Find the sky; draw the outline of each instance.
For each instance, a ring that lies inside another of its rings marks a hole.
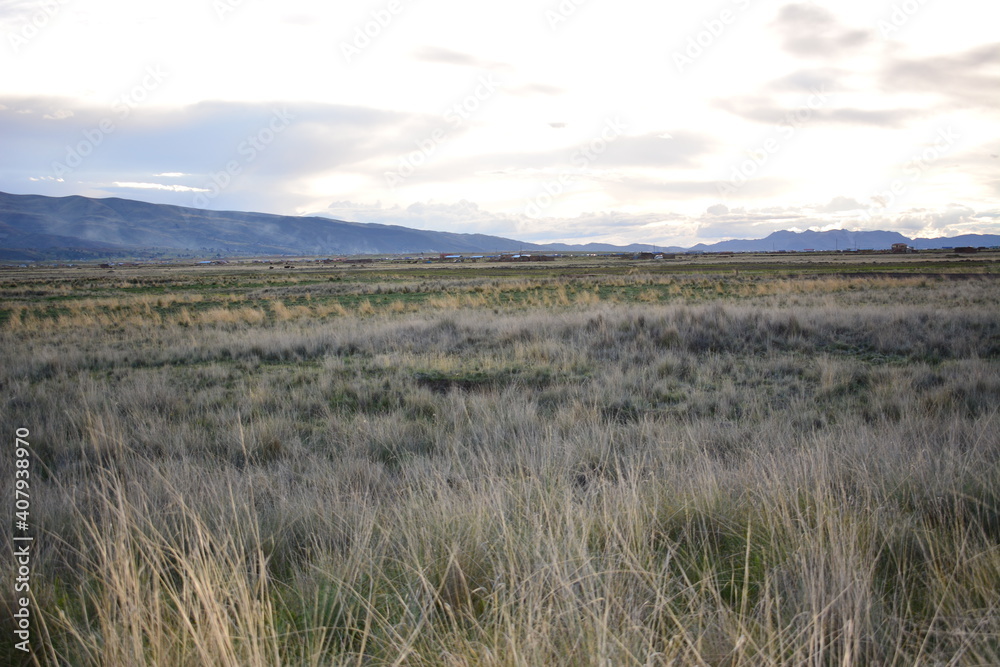
[[[201,208],[321,216],[436,230],[490,234],[534,242],[688,245],[734,238],[761,238],[776,230],[883,229],[923,238],[1000,230],[1000,4],[978,0],[844,0],[836,3],[729,0],[695,3],[592,0],[508,0],[504,3],[415,0],[325,3],[312,0],[4,0],[0,6],[0,191],[18,194],[111,196]]]

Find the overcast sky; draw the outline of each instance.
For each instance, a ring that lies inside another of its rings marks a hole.
[[[213,209],[325,215],[350,221],[395,223],[417,228],[487,233],[527,240],[685,245],[731,238],[760,238],[777,229],[892,229],[913,237],[1000,232],[1000,5],[980,0],[845,0],[837,3],[736,0],[698,3],[589,0],[509,0],[504,3],[415,0],[331,3],[301,0],[10,0],[0,3],[0,190],[20,194],[113,196]]]

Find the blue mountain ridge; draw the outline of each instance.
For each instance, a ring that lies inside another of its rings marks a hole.
[[[334,255],[448,253],[482,254],[501,252],[685,252],[757,252],[818,250],[889,249],[894,243],[905,243],[918,249],[967,246],[1000,246],[1000,235],[967,235],[951,238],[911,239],[892,231],[777,231],[762,239],[743,239],[696,245],[690,248],[644,244],[621,246],[602,244],[531,243],[497,236],[412,229],[396,225],[349,222],[322,217],[288,216],[252,212],[214,211],[116,198],[62,197],[0,193],[0,259],[19,260],[150,254],[245,256],[262,255]]]

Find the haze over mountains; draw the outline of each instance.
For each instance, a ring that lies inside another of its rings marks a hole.
[[[251,212],[213,211],[115,198],[98,199],[76,196],[54,198],[36,195],[14,195],[0,192],[0,260],[77,259],[134,256],[157,256],[350,255],[355,254],[444,253],[482,254],[499,252],[634,251],[658,250],[676,253],[687,249],[639,244],[624,247],[605,244],[533,244],[496,236],[419,230],[399,226],[349,222],[320,217],[285,216]],[[699,244],[688,251],[741,251],[887,249],[894,243],[906,243],[919,249],[966,246],[1000,246],[1000,235],[970,235],[946,239],[910,239],[896,232],[877,231],[857,232],[838,230],[823,232],[778,231],[760,240],[731,240],[709,245]]]

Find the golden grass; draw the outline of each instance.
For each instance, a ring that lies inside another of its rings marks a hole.
[[[603,278],[468,281],[454,292],[402,291],[401,285],[293,285],[299,294],[206,293],[161,304],[147,295],[72,305],[51,316],[40,300],[11,304],[0,342],[6,352],[4,422],[32,429],[32,519],[40,539],[32,579],[37,664],[111,665],[446,664],[525,665],[994,664],[1000,660],[1000,448],[1000,326],[994,282],[826,279],[665,278],[641,273]],[[3,624],[0,659],[18,660]],[[0,475],[13,479],[13,462],[0,459]]]
[[[532,279],[519,277],[507,280],[456,280],[421,283],[338,286],[338,293],[347,296],[380,294],[397,295],[432,289],[432,295],[421,303],[394,298],[377,301],[364,297],[347,306],[337,298],[317,298],[314,292],[322,294],[323,286],[302,285],[299,279],[282,281],[282,287],[257,291],[260,300],[252,293],[194,293],[138,294],[114,297],[68,299],[59,307],[68,312],[49,314],[46,306],[9,303],[5,329],[12,331],[37,331],[94,327],[127,327],[142,326],[259,323],[265,320],[284,321],[344,315],[351,312],[369,317],[378,313],[401,314],[425,308],[442,311],[476,308],[517,307],[565,308],[574,305],[593,305],[603,301],[611,303],[658,302],[668,299],[756,298],[807,295],[811,296],[834,295],[845,292],[904,291],[927,285],[927,277],[863,277],[761,278],[730,276],[723,280],[638,274],[597,277]],[[299,295],[306,303],[291,305],[273,292]],[[59,295],[73,294],[62,285],[45,289]],[[134,286],[130,282],[118,286]]]

